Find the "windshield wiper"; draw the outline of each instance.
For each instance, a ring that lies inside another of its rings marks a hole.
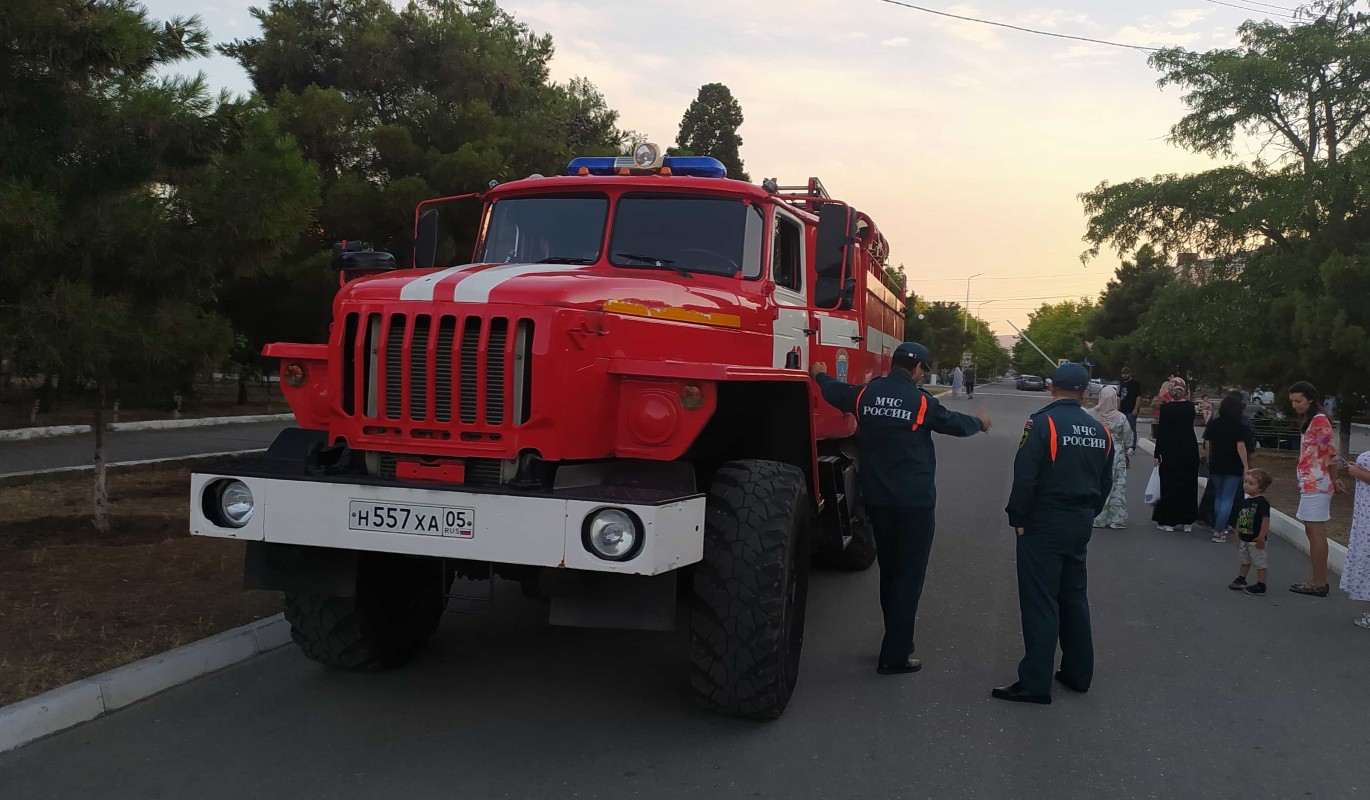
[[[675,262],[673,260],[638,254],[620,252],[615,254],[617,257],[639,262],[647,266],[660,269],[667,269],[687,278],[693,278],[692,274],[683,268],[675,266]]]
[[[590,258],[568,257],[553,256],[534,262],[540,264],[582,264],[587,265],[595,263],[595,259]]]

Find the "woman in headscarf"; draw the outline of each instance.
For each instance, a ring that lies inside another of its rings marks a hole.
[[[964,387],[964,376],[960,366],[956,366],[952,373],[952,392],[953,398],[961,398]]]
[[[1124,529],[1127,521],[1127,479],[1130,462],[1130,454],[1134,437],[1126,416],[1119,411],[1118,389],[1110,385],[1103,387],[1097,404],[1092,413],[1111,434],[1114,446],[1113,473],[1113,487],[1103,511],[1095,519],[1093,525],[1098,528]]]
[[[1189,533],[1198,515],[1198,491],[1197,484],[1200,462],[1198,444],[1194,429],[1196,407],[1189,397],[1186,384],[1182,379],[1174,378],[1170,381],[1169,400],[1160,407],[1156,432],[1155,461],[1160,470],[1160,498],[1154,507],[1152,519],[1162,531],[1173,531],[1178,527]]]

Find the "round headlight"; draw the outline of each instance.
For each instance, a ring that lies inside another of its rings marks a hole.
[[[636,167],[646,169],[656,166],[660,156],[660,151],[656,144],[644,143],[639,145],[634,152],[634,163]]]
[[[641,548],[643,539],[639,520],[630,512],[620,509],[601,509],[587,518],[583,536],[585,548],[602,559],[613,561],[625,561],[635,557]]]
[[[240,480],[231,480],[220,483],[217,494],[217,509],[220,523],[228,527],[240,528],[246,525],[251,519],[255,509],[254,498],[248,486]]]

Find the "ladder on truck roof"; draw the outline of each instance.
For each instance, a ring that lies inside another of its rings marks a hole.
[[[832,199],[830,195],[817,177],[810,177],[806,185],[774,185],[770,188],[772,192],[780,196],[783,201],[794,207],[801,207],[810,213],[816,213],[821,205],[818,201]]]

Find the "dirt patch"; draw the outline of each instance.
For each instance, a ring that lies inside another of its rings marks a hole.
[[[1294,474],[1297,457],[1297,451],[1277,451],[1262,449],[1252,455],[1251,467],[1267,470],[1275,480],[1265,495],[1273,507],[1293,518],[1298,507],[1300,498]],[[1344,545],[1348,543],[1353,507],[1353,494],[1334,494],[1332,502],[1331,519],[1326,525],[1329,538]],[[1353,481],[1343,476],[1343,482],[1350,491],[1354,490]]]
[[[190,537],[187,532],[189,469],[163,468],[110,475],[113,531],[103,535],[95,531],[89,519],[91,490],[89,475],[0,488],[0,642],[0,706],[279,612],[280,593],[241,589],[242,542]]]

